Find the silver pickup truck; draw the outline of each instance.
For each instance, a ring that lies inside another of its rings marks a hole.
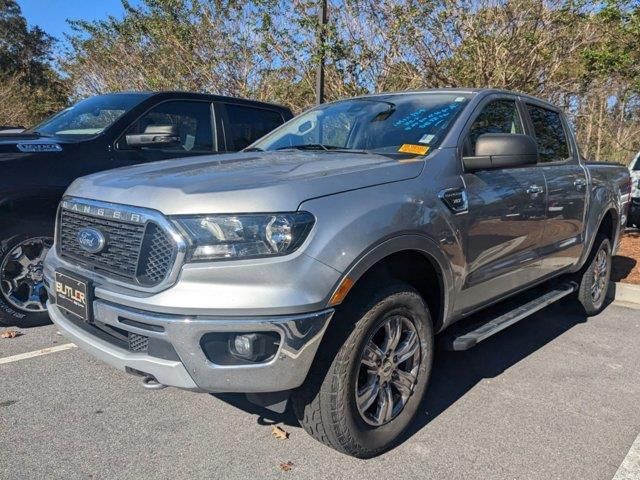
[[[96,174],[74,181],[59,206],[55,242],[44,263],[50,316],[64,334],[83,349],[119,369],[141,376],[147,388],[170,386],[202,392],[243,392],[256,403],[281,409],[290,399],[301,425],[317,440],[347,454],[367,458],[391,448],[412,420],[426,392],[434,355],[435,334],[450,348],[463,351],[561,297],[573,296],[587,316],[604,308],[613,253],[626,220],[630,191],[629,170],[613,164],[586,164],[563,113],[553,105],[531,97],[497,90],[435,90],[359,97],[322,105],[295,118],[240,153],[153,163]]]

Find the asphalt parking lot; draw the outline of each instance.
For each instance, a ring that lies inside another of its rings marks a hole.
[[[101,364],[77,348],[70,348],[53,325],[25,330],[25,335],[12,339],[0,339],[0,475],[1,479],[204,478],[247,479],[299,478],[542,479],[613,479],[623,461],[627,466],[620,479],[640,478],[640,459],[632,446],[640,431],[640,311],[610,304],[603,314],[587,319],[573,312],[566,303],[555,304],[466,352],[438,351],[429,395],[415,424],[399,448],[369,461],[358,460],[336,453],[308,437],[291,414],[275,415],[248,404],[238,395],[211,396],[168,389],[153,392],[141,388],[138,379]],[[274,422],[290,433],[288,440],[276,440],[270,433]],[[38,356],[20,355],[62,345],[65,349]],[[289,472],[281,469],[280,463],[292,462]]]

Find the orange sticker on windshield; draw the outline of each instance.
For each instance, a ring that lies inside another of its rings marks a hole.
[[[429,149],[429,146],[410,144],[403,144],[398,151],[402,153],[409,153],[419,155],[426,155]]]

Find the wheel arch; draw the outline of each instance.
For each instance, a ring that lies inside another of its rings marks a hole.
[[[382,278],[392,278],[407,282],[420,292],[428,306],[433,320],[435,332],[441,331],[452,308],[450,290],[453,283],[451,269],[445,255],[431,239],[420,235],[403,235],[385,241],[371,248],[357,259],[341,278],[330,296],[333,300],[347,281],[350,286],[347,293],[336,304],[347,302],[365,288]]]
[[[9,192],[0,197],[0,217],[13,217],[25,215],[47,215],[51,214],[55,216],[58,204],[62,197],[65,189],[57,187],[37,186],[39,187],[23,188],[18,191]]]
[[[588,230],[591,232],[588,239],[587,247],[583,253],[583,256],[579,265],[582,267],[589,257],[590,253],[594,247],[595,240],[598,234],[601,233],[607,236],[611,243],[612,250],[615,251],[618,240],[618,230],[619,215],[617,210],[614,205],[609,205],[605,208],[603,208],[602,213],[599,217],[597,222],[594,222],[592,228]]]
[[[616,227],[618,224],[618,212],[613,208],[609,208],[604,214],[599,224],[596,234],[601,233],[607,236],[611,242],[612,246],[616,240],[617,233],[618,229]]]

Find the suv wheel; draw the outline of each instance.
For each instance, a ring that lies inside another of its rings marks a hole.
[[[395,283],[382,291],[337,312],[305,384],[292,394],[293,408],[300,422],[307,432],[321,442],[341,452],[361,458],[373,457],[392,447],[414,417],[426,390],[433,358],[433,330],[428,308],[417,291],[405,283]]]
[[[47,294],[44,286],[43,269],[44,258],[53,244],[52,232],[54,228],[53,223],[50,219],[30,220],[15,224],[2,234],[0,241],[0,325],[26,327],[42,325],[50,322],[46,309]]]
[[[595,239],[593,248],[588,260],[581,272],[581,276],[579,279],[579,289],[577,293],[578,300],[584,312],[588,315],[594,315],[600,312],[604,307],[608,289],[611,272],[612,261],[610,240],[602,234],[598,234]]]

